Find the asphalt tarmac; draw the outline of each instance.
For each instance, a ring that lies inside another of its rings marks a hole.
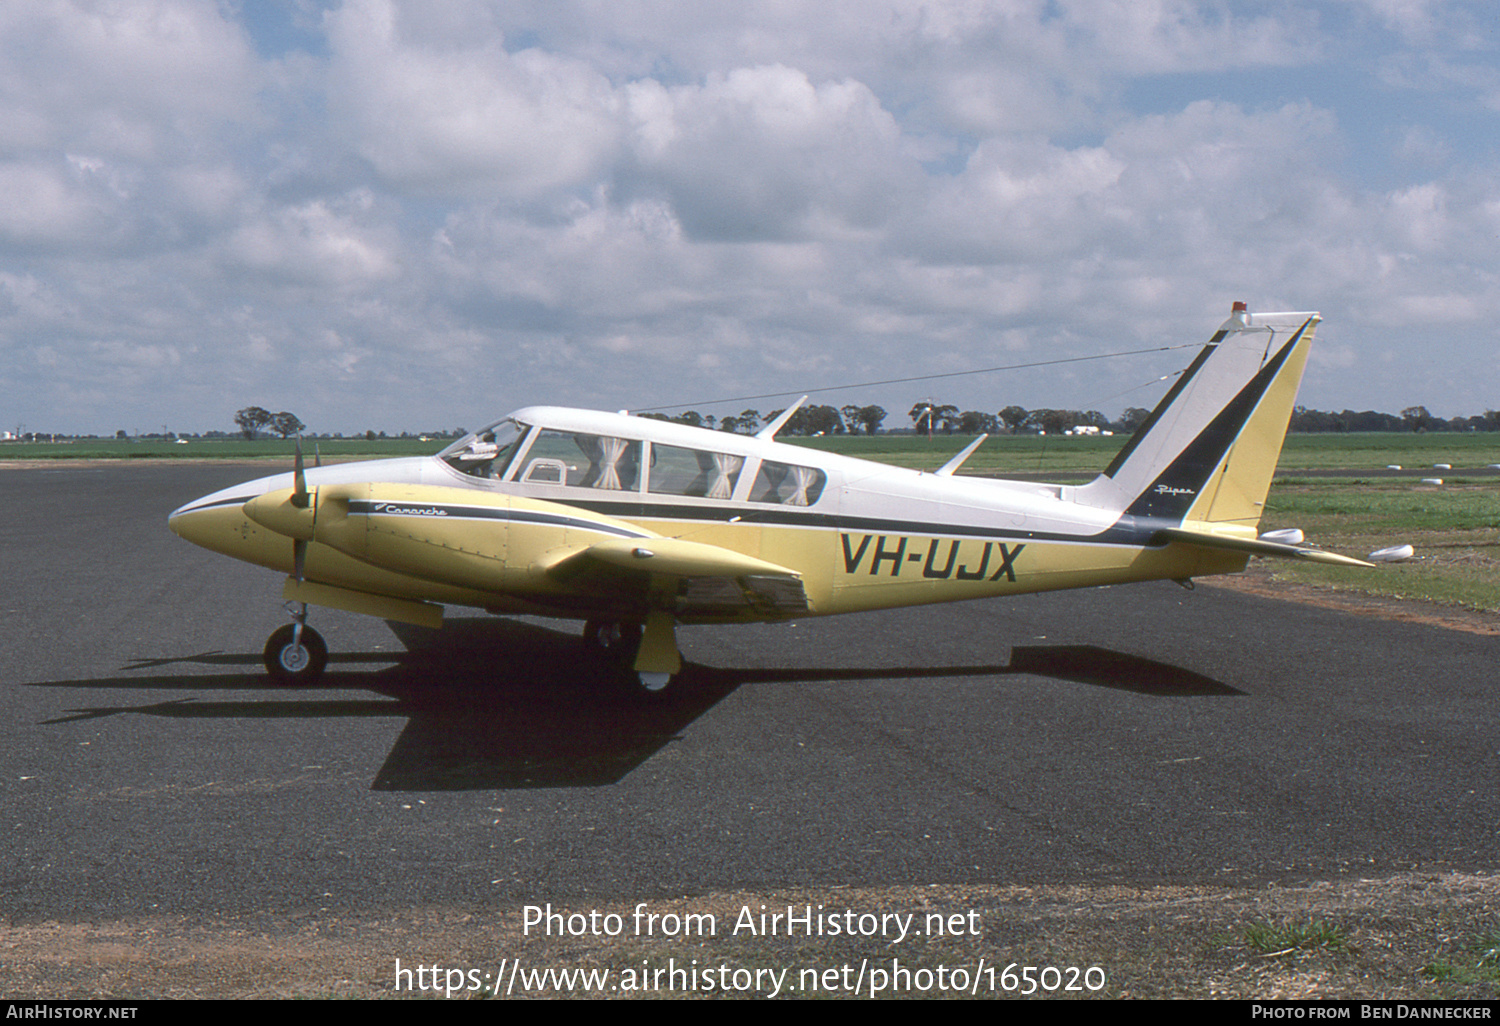
[[[508,621],[456,609],[441,633],[320,609],[312,617],[334,653],[328,676],[312,690],[275,690],[259,668],[265,638],[284,621],[278,575],[199,550],[169,533],[165,515],[185,500],[266,471],[242,466],[147,465],[0,470],[4,596],[0,624],[0,910],[11,924],[160,913],[211,916],[642,899],[752,888],[920,883],[1240,883],[1302,881],[1413,870],[1493,869],[1500,846],[1500,639],[1165,583],[764,626],[682,630],[692,686],[681,701],[644,709],[622,700],[568,622]]]

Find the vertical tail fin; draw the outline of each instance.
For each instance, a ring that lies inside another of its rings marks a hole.
[[[1319,315],[1315,313],[1250,314],[1243,303],[1234,303],[1234,311],[1102,475],[1077,493],[1077,500],[1145,519],[1213,524],[1255,530],[1281,450]]]

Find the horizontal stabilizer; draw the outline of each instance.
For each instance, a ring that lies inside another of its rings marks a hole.
[[[1209,548],[1241,552],[1253,555],[1304,560],[1333,565],[1361,567],[1374,567],[1373,563],[1302,545],[1293,545],[1260,539],[1242,538],[1182,528],[1169,528],[1156,532],[1152,541],[1182,543]]]

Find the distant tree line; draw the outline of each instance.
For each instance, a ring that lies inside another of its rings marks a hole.
[[[1112,421],[1099,411],[1039,409],[1030,411],[1014,405],[997,412],[962,411],[955,405],[924,401],[913,406],[907,415],[912,425],[904,430],[924,434],[1060,433],[1082,427],[1100,430],[1133,430],[1150,412],[1142,409],[1127,409],[1119,420]],[[850,404],[841,408],[825,405],[810,405],[798,408],[779,431],[783,435],[877,434],[882,430],[903,430],[884,426],[889,413],[881,406]],[[648,418],[737,433],[752,434],[784,414],[784,408],[763,413],[752,408],[720,419],[691,410],[670,417],[659,413],[644,414]]]
[[[261,407],[252,406],[240,409],[234,417],[240,436],[249,441],[262,431],[268,431],[286,439],[293,435],[306,432],[306,426],[296,415],[285,411],[273,414]],[[362,437],[370,441],[392,437],[403,438],[455,438],[465,436],[468,432],[463,426],[453,429],[440,429],[435,431],[415,433],[402,431],[399,435],[390,436],[384,431],[367,430],[349,437]],[[204,438],[225,437],[225,432],[211,431],[199,436]],[[344,438],[342,432],[317,437]],[[122,430],[118,437],[126,437]]]
[[[962,411],[955,405],[923,400],[909,410],[910,432],[921,434],[1061,434],[1070,432],[1130,434],[1142,424],[1151,411],[1134,406],[1112,420],[1099,411],[1043,408],[1029,410],[1013,404],[998,411]],[[1306,433],[1335,432],[1500,432],[1500,411],[1488,410],[1483,415],[1445,419],[1433,416],[1424,406],[1407,407],[1399,415],[1372,411],[1327,412],[1297,406],[1290,420],[1290,431]],[[875,434],[886,428],[887,410],[877,405],[850,404],[839,408],[827,405],[809,405],[798,408],[780,430],[780,434],[798,436]],[[720,418],[691,410],[670,417],[659,413],[643,414],[647,418],[742,434],[753,434],[782,415],[784,408],[762,413],[754,408]],[[234,418],[241,436],[249,440],[265,430],[284,439],[307,429],[292,412],[274,413],[254,406],[239,410]],[[403,431],[398,437],[459,437],[467,432],[462,428],[413,434]],[[368,440],[388,437],[385,432],[363,432]],[[203,437],[220,436],[221,432],[207,432]]]
[[[1500,430],[1500,412],[1489,410],[1482,415],[1445,419],[1433,416],[1424,405],[1405,408],[1399,416],[1382,412],[1345,410],[1337,413],[1314,410],[1299,406],[1294,410],[1290,426],[1292,431],[1310,433],[1339,432],[1486,432]]]
[[[1071,432],[1130,434],[1150,415],[1149,409],[1128,407],[1113,420],[1099,411],[1043,408],[1029,410],[1013,404],[993,413],[985,411],[961,411],[956,405],[921,400],[909,410],[910,431],[921,434],[1061,434]],[[1291,432],[1363,432],[1500,431],[1500,411],[1487,411],[1482,416],[1437,418],[1422,406],[1409,407],[1397,415],[1372,411],[1331,413],[1298,406],[1291,417]],[[888,414],[883,407],[852,404],[840,408],[824,405],[805,406],[797,410],[779,432],[786,435],[874,434],[882,430]],[[719,419],[691,410],[677,415],[645,414],[649,418],[738,433],[753,434],[785,412],[779,409],[763,414],[753,409]]]

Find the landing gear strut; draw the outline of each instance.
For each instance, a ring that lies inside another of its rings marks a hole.
[[[646,698],[658,698],[670,693],[680,675],[681,661],[677,653],[672,622],[667,615],[652,613],[646,624],[597,620],[588,620],[584,632],[585,639],[606,653],[617,665],[628,688],[638,696]]]
[[[264,650],[264,664],[271,677],[279,684],[286,686],[308,686],[315,682],[323,673],[327,663],[328,653],[326,644],[319,633],[306,625],[307,608],[305,602],[294,605],[288,603],[294,622],[278,629],[270,636]]]
[[[599,620],[589,620],[584,627],[584,637],[587,641],[603,651],[619,657],[628,662],[632,660],[639,646],[643,628],[638,624]]]

